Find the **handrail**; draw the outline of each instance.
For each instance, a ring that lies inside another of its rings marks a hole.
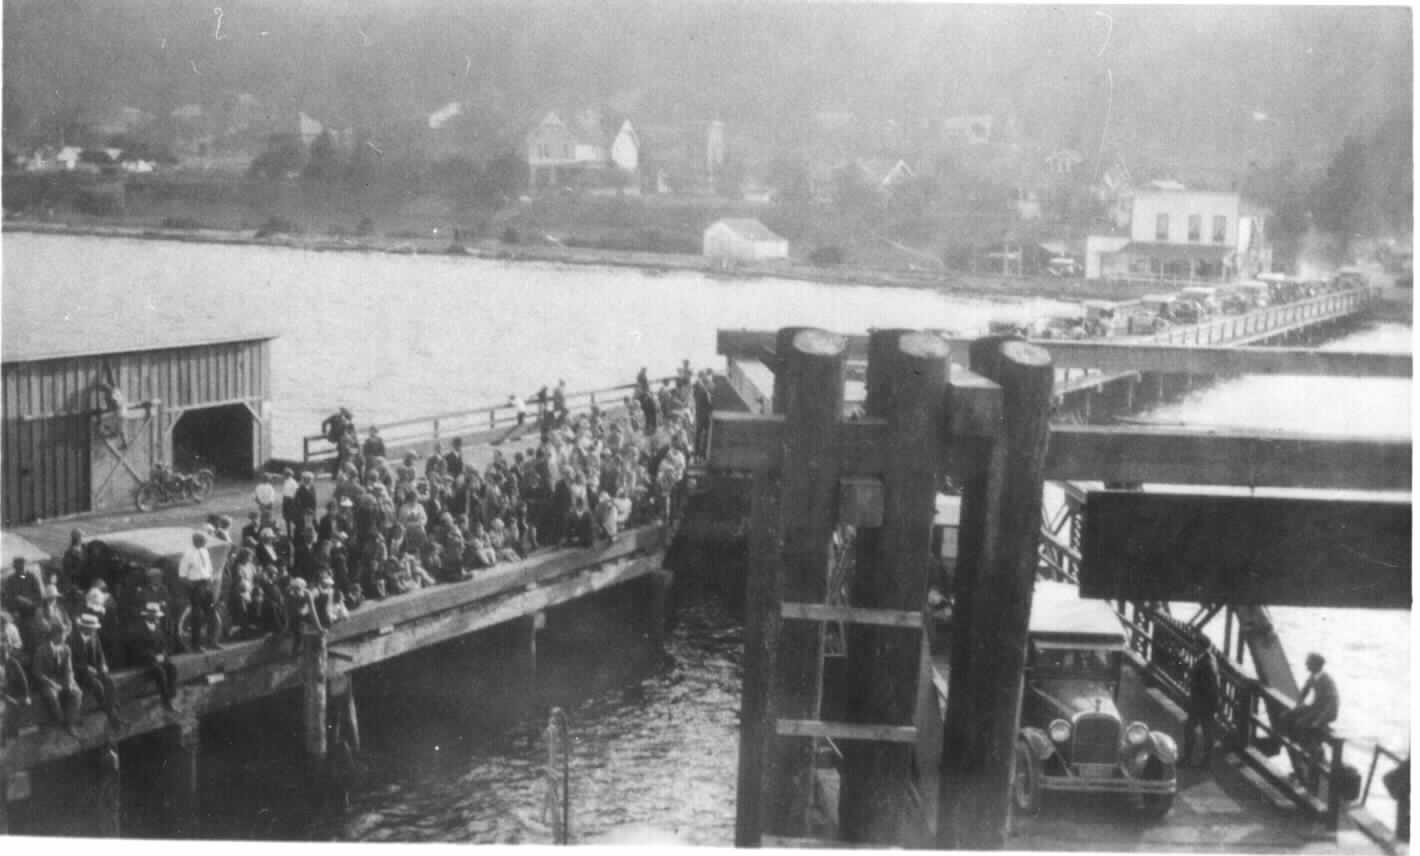
[[[517,408],[503,402],[465,410],[444,412],[374,425],[380,432],[387,444],[413,445],[447,436],[494,430],[516,424]],[[611,396],[602,400],[614,405],[620,403],[620,393],[637,388],[636,382],[573,392],[565,394],[569,412],[575,413],[598,404],[598,396]],[[335,456],[337,449],[324,435],[318,433],[302,436],[302,458],[305,463],[327,461]],[[676,380],[678,376],[670,375],[648,379],[652,386]],[[530,396],[522,400],[524,405],[535,406],[539,399]],[[412,432],[400,430],[418,426],[427,426],[427,430]]]
[[[1270,738],[1278,748],[1287,752],[1294,765],[1311,771],[1311,788],[1324,781],[1327,800],[1318,814],[1328,829],[1338,828],[1342,800],[1334,774],[1342,768],[1346,739],[1326,729],[1315,746],[1306,746],[1282,731],[1272,718],[1296,707],[1295,701],[1243,674],[1227,657],[1217,652],[1220,701],[1216,722],[1233,743],[1243,753],[1244,761],[1257,765],[1245,750],[1254,745],[1259,734]],[[1188,703],[1188,676],[1200,653],[1184,633],[1184,623],[1147,604],[1131,603],[1120,614],[1129,635],[1129,645],[1149,675],[1177,704]],[[1315,811],[1315,804],[1302,788],[1291,788],[1293,799]]]
[[[1404,760],[1399,755],[1382,744],[1378,742],[1373,747],[1372,759],[1370,763],[1362,792],[1357,804],[1362,807],[1366,805],[1373,782],[1379,760],[1382,755],[1399,764]]]

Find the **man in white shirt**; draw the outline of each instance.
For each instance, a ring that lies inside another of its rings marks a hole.
[[[260,512],[265,516],[271,514],[280,494],[275,485],[280,479],[280,475],[273,475],[267,478],[260,480],[254,492],[254,500]]]
[[[179,576],[187,584],[191,608],[190,626],[191,636],[191,651],[196,652],[203,649],[202,641],[204,629],[208,638],[206,647],[216,650],[221,647],[216,638],[214,573],[210,556],[206,548],[207,538],[202,532],[194,532],[192,536],[193,548],[182,555],[179,567]]]

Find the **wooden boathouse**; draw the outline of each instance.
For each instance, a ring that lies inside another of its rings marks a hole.
[[[7,323],[2,361],[3,375],[3,522],[7,525],[79,513],[116,509],[131,503],[134,490],[158,461],[185,468],[199,461],[225,475],[247,477],[260,467],[271,453],[271,335],[249,334],[196,337],[183,331],[157,335],[86,330],[82,336],[56,323],[22,331]]]

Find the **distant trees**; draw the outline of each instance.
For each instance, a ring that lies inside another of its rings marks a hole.
[[[295,134],[273,134],[268,139],[267,149],[253,160],[248,169],[249,176],[271,180],[279,180],[288,174],[297,172],[301,167],[303,159],[302,145],[299,136]]]
[[[810,202],[812,198],[812,187],[807,169],[801,161],[792,158],[777,157],[768,166],[767,182],[780,202],[790,204]]]
[[[1407,115],[1386,121],[1369,140],[1347,138],[1312,193],[1312,213],[1316,224],[1322,230],[1346,237],[1410,232],[1413,228],[1413,204],[1412,121]]]
[[[344,171],[340,163],[333,139],[328,129],[323,131],[311,142],[309,156],[303,172],[303,177],[310,180],[329,183],[344,177]]]

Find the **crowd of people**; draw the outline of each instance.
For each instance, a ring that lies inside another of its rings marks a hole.
[[[71,730],[84,697],[90,696],[118,723],[109,662],[140,667],[150,674],[165,704],[173,705],[176,678],[170,658],[181,641],[172,611],[188,608],[189,650],[220,647],[218,601],[226,607],[226,638],[289,637],[292,651],[300,651],[306,634],[323,632],[364,603],[442,583],[470,579],[484,570],[561,546],[589,547],[615,539],[622,530],[674,516],[688,465],[706,452],[713,373],[693,373],[687,361],[676,378],[654,389],[642,368],[634,391],[613,411],[568,412],[564,382],[537,397],[538,434],[533,446],[510,454],[497,447],[481,469],[468,459],[460,437],[446,449],[436,442],[428,456],[410,452],[392,460],[376,427],[360,443],[351,411],[343,408],[322,425],[338,451],[332,486],[319,491],[315,473],[287,470],[258,481],[246,525],[236,534],[227,515],[211,515],[180,560],[176,583],[185,590],[173,599],[159,574],[123,593],[142,625],[133,631],[112,632],[119,609],[78,530],[61,566],[48,574],[20,561],[0,593],[0,659],[4,694],[26,704],[37,693],[57,724]],[[213,541],[230,544],[225,551],[211,551]],[[212,555],[226,557],[213,568]]]

